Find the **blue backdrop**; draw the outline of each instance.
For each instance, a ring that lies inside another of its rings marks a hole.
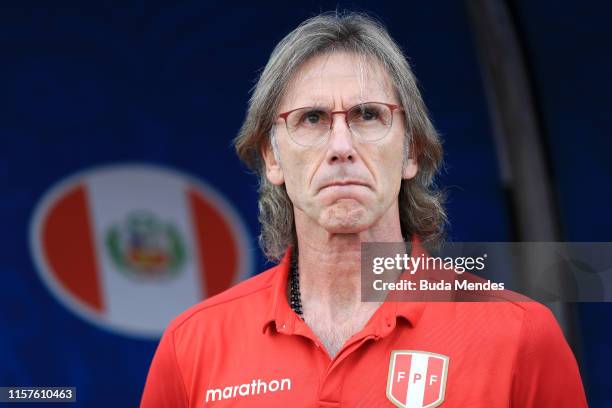
[[[185,1],[180,3],[140,2],[105,3],[57,2],[4,7],[0,14],[2,105],[0,112],[0,220],[4,233],[0,237],[2,252],[0,298],[0,385],[72,385],[78,388],[79,406],[137,406],[156,341],[126,337],[91,325],[70,312],[51,295],[36,273],[29,246],[29,228],[35,205],[53,183],[87,167],[131,161],[165,165],[192,174],[215,188],[231,201],[249,228],[253,247],[258,233],[256,179],[239,163],[230,145],[244,118],[249,91],[275,44],[300,22],[318,12],[337,8],[368,11],[382,20],[410,58],[435,124],[444,138],[447,168],[439,181],[450,193],[451,238],[457,241],[506,241],[511,239],[506,203],[501,189],[489,115],[467,14],[462,2],[448,0],[435,2],[283,2],[262,4],[234,1],[231,8],[220,2]],[[515,1],[511,3],[523,39],[541,115],[547,133],[566,240],[581,241],[611,241],[610,193],[612,112],[608,74],[612,69],[612,57],[608,50],[612,33],[609,4],[558,2],[553,6],[539,2]],[[609,323],[610,304],[579,304],[582,347],[582,372],[592,408],[612,406],[606,389],[612,339]],[[259,254],[251,274],[266,267]]]

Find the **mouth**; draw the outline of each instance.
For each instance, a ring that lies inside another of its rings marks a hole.
[[[328,188],[339,187],[350,187],[359,186],[369,188],[368,184],[362,181],[356,180],[338,180],[324,185],[318,190],[321,191]]]

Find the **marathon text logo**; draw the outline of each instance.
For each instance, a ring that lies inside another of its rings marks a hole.
[[[228,386],[221,388],[207,389],[206,392],[205,403],[235,398],[241,396],[247,396],[265,394],[269,392],[273,393],[279,391],[291,390],[291,380],[288,378],[284,378],[279,380],[272,380],[268,382],[257,379],[253,379],[251,383],[246,383],[238,385]]]

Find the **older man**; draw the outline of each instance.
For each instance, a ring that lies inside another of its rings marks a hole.
[[[446,219],[439,194],[431,185],[442,155],[439,139],[429,119],[408,64],[398,47],[379,24],[361,14],[321,15],[306,21],[277,44],[250,100],[248,114],[235,144],[240,157],[260,175],[261,246],[269,259],[279,261],[277,266],[189,309],[170,324],[162,339],[152,363],[142,400],[142,407],[256,406],[267,407],[387,407],[585,407],[586,403],[576,362],[549,310],[534,302],[502,302],[488,303],[362,302],[360,284],[361,242],[438,242]]]

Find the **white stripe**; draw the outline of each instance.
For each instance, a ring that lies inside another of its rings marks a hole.
[[[408,384],[405,408],[423,408],[423,403],[426,380],[425,379],[427,372],[429,357],[428,355],[419,353],[413,353],[410,368],[410,373],[408,379],[409,383]],[[420,374],[420,379],[415,381],[415,376]]]
[[[172,318],[201,299],[201,277],[198,269],[199,263],[193,244],[195,240],[189,209],[185,194],[187,186],[183,180],[172,173],[150,167],[124,166],[110,168],[90,175],[86,180],[98,261],[101,274],[101,286],[106,307],[106,317],[112,325],[123,327],[129,331],[151,336],[159,335]],[[186,262],[177,275],[171,279],[145,280],[134,279],[117,269],[110,256],[105,242],[109,228],[116,225],[123,225],[128,214],[135,210],[149,210],[164,223],[170,223],[177,228],[186,250]]]

